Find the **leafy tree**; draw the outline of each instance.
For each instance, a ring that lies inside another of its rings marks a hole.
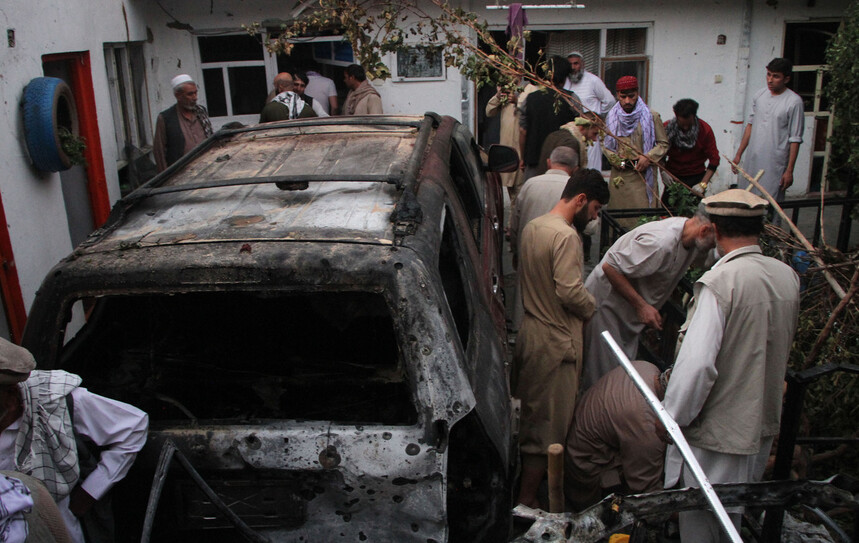
[[[830,171],[830,181],[840,185],[847,175],[854,176],[859,168],[859,128],[859,103],[856,99],[856,90],[859,86],[859,65],[856,61],[859,56],[859,2],[854,2],[847,10],[844,23],[828,47],[826,56],[827,62],[831,67],[830,79],[825,91],[832,104],[835,114],[832,139],[834,166]]]

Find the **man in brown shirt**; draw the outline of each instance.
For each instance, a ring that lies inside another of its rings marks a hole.
[[[565,497],[578,510],[589,507],[611,492],[640,493],[661,490],[666,445],[655,432],[656,416],[623,367],[618,366],[606,374],[584,393],[575,409],[575,415],[566,440],[565,455]],[[643,361],[632,361],[634,367],[658,398],[663,398],[668,374],[661,374],[655,365]]]
[[[572,418],[579,378],[582,349],[582,323],[592,315],[595,308],[594,300],[584,287],[582,279],[583,257],[580,237],[576,229],[584,229],[589,221],[596,218],[601,207],[609,202],[609,191],[599,171],[589,169],[576,172],[565,187],[560,200],[550,212],[531,221],[524,228],[521,239],[519,269],[525,315],[517,337],[511,378],[513,394],[522,402],[520,441],[523,471],[518,502],[530,507],[538,507],[537,489],[547,469],[546,450],[551,443],[563,443]]]
[[[177,103],[162,112],[158,115],[153,145],[153,152],[158,172],[162,171],[175,162],[212,134],[212,129],[206,109],[202,106],[197,104],[197,85],[189,75],[181,74],[170,80]]]

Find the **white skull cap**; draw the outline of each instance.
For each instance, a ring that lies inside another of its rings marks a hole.
[[[174,91],[180,86],[184,84],[189,82],[194,83],[194,82],[190,75],[185,74],[181,74],[174,77],[171,81],[171,87]]]

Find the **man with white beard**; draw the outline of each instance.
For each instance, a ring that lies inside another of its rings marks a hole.
[[[574,51],[566,55],[572,70],[563,89],[573,91],[579,98],[586,109],[604,117],[616,102],[613,94],[599,77],[592,73],[585,70],[585,65],[582,53]],[[588,166],[600,170],[602,162],[602,156],[600,143],[598,139],[588,150]]]
[[[692,218],[674,217],[641,225],[618,239],[609,249],[585,282],[585,287],[596,299],[596,311],[585,327],[582,384],[582,390],[586,390],[618,364],[610,348],[599,336],[603,331],[608,330],[631,360],[636,358],[639,336],[646,327],[662,330],[660,309],[668,299],[692,263],[701,258],[715,246],[714,229],[705,211],[699,210]]]

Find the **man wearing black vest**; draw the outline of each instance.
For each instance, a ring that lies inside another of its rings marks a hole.
[[[159,114],[156,123],[156,131],[153,144],[153,151],[158,171],[163,171],[172,164],[212,134],[212,128],[205,107],[197,104],[197,85],[188,74],[182,74],[172,78],[171,85],[177,103]]]

